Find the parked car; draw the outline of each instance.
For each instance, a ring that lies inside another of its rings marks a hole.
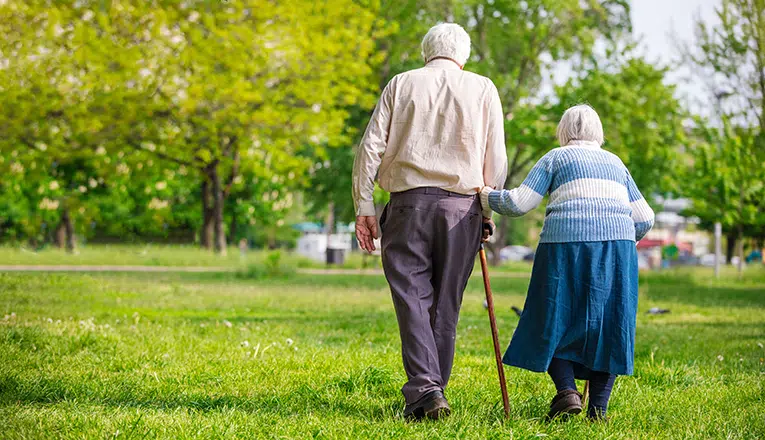
[[[500,259],[503,261],[529,261],[527,258],[533,259],[534,252],[531,248],[523,246],[517,245],[512,245],[504,248],[500,250]]]
[[[648,256],[643,253],[638,253],[638,269],[642,270],[646,270],[650,268],[648,261]]]
[[[699,261],[700,265],[708,267],[710,267],[714,266],[715,262],[715,254],[706,254],[700,257]],[[721,264],[724,264],[724,257],[721,256]]]

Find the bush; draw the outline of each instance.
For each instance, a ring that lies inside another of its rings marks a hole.
[[[295,267],[282,262],[282,255],[280,251],[276,251],[268,254],[264,262],[256,262],[248,264],[245,268],[237,272],[237,277],[245,279],[287,278],[295,274]]]

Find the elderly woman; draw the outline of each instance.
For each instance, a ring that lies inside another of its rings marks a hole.
[[[636,244],[652,227],[654,215],[622,161],[615,155],[602,149],[603,129],[598,114],[588,105],[579,105],[566,110],[558,126],[557,137],[561,146],[550,151],[538,161],[519,188],[497,191],[485,186],[481,193],[482,203],[498,213],[511,216],[520,216],[534,209],[549,193],[549,201],[536,255],[524,310],[517,328],[503,359],[506,364],[537,372],[548,372],[556,387],[558,393],[552,400],[549,417],[582,412],[582,396],[577,390],[574,378],[590,380],[589,419],[604,419],[616,375],[631,375],[633,368],[636,313],[638,293],[638,268]]]

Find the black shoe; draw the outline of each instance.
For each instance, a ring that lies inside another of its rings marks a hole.
[[[420,420],[426,417],[435,420],[446,417],[450,415],[451,409],[442,391],[436,390],[427,394],[414,404],[407,405],[404,411],[404,417],[409,420]]]
[[[575,390],[570,389],[559,392],[552,400],[550,406],[550,410],[547,418],[552,419],[559,416],[567,416],[579,414],[582,410],[582,394]]]

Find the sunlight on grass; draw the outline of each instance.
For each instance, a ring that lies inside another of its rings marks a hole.
[[[396,322],[385,281],[380,276],[294,276],[288,279],[240,280],[230,274],[0,274],[0,419],[4,421],[3,438],[95,437],[142,438],[232,437],[251,438],[533,438],[762,438],[765,433],[765,283],[709,280],[692,273],[643,275],[638,319],[635,376],[618,378],[610,410],[609,425],[590,424],[580,418],[564,423],[542,421],[555,388],[546,376],[507,367],[512,416],[504,423],[480,278],[471,280],[466,293],[458,333],[456,366],[447,394],[454,407],[454,416],[440,423],[407,423],[401,419],[403,403],[399,390],[404,381]],[[505,345],[519,320],[509,307],[524,305],[526,279],[494,278],[500,337]],[[655,306],[671,309],[670,314],[653,316],[645,312]]]

